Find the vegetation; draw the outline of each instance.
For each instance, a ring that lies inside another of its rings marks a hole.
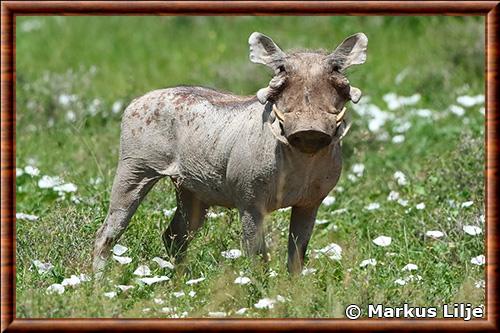
[[[484,266],[471,263],[471,259],[485,253],[484,232],[484,107],[480,97],[484,92],[484,18],[470,17],[17,17],[16,22],[16,114],[17,212],[35,216],[17,216],[16,304],[18,317],[205,317],[209,316],[264,317],[344,317],[345,306],[354,303],[365,309],[368,304],[434,306],[455,302],[484,303]],[[332,49],[346,37],[361,30],[369,37],[368,62],[350,71],[348,79],[365,93],[360,105],[347,105],[353,126],[343,145],[344,170],[332,200],[322,205],[308,251],[307,268],[317,271],[291,278],[286,271],[286,247],[290,210],[274,212],[266,222],[271,260],[268,265],[244,256],[234,259],[224,258],[220,252],[241,248],[241,225],[236,211],[216,207],[190,246],[185,269],[176,273],[151,261],[155,257],[167,259],[160,235],[169,223],[168,212],[176,206],[173,188],[168,178],[157,184],[140,207],[119,243],[129,248],[123,255],[133,260],[124,266],[112,259],[104,279],[83,282],[73,287],[66,284],[64,294],[46,292],[48,287],[72,275],[91,274],[91,254],[96,231],[105,217],[118,154],[121,112],[132,99],[154,89],[182,84],[206,85],[249,96],[267,84],[271,74],[263,67],[249,63],[247,37],[255,30],[271,36],[284,50],[295,48]],[[150,267],[153,275],[167,275],[171,280],[148,285],[138,284],[133,273],[142,263]],[[334,242],[343,249],[340,261],[315,252]],[[271,309],[254,306],[265,297],[276,300]],[[54,265],[46,273],[35,268],[33,260]],[[391,237],[391,245],[379,246],[372,241],[380,236]],[[233,283],[240,274],[251,280],[246,286]],[[376,266],[359,267],[363,260],[376,259]],[[402,271],[409,262],[419,267],[414,271]],[[135,287],[123,292],[115,285],[131,285]],[[186,280],[206,278],[197,284],[187,285]],[[427,231],[442,231],[439,237]],[[182,290],[186,295],[175,297]]]

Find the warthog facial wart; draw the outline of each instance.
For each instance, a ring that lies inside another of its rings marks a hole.
[[[272,211],[285,207],[292,207],[288,244],[288,270],[293,273],[301,273],[304,257],[320,204],[337,183],[341,172],[341,141],[349,128],[345,115],[347,101],[358,102],[362,91],[351,86],[344,72],[350,66],[365,63],[368,38],[361,32],[347,38],[331,53],[307,51],[285,53],[268,36],[255,32],[249,37],[250,61],[267,66],[275,72],[267,87],[260,89],[255,96],[244,97],[204,87],[182,86],[153,91],[131,102],[122,116],[119,160],[112,188],[108,214],[97,234],[94,249],[94,272],[102,271],[114,245],[127,227],[138,206],[156,182],[166,176],[171,177],[176,189],[177,208],[169,226],[162,235],[167,252],[178,262],[184,257],[189,241],[203,224],[208,208],[215,205],[238,209],[243,229],[243,247],[247,254],[260,254],[267,260],[263,225],[264,217]]]

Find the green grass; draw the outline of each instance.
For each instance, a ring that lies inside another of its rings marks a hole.
[[[470,259],[485,252],[484,237],[464,234],[463,225],[481,225],[480,216],[484,214],[484,118],[477,105],[466,109],[464,117],[446,111],[458,96],[484,94],[484,19],[471,17],[38,17],[18,17],[16,41],[16,166],[37,165],[41,175],[17,177],[16,211],[40,216],[37,221],[17,220],[16,303],[18,317],[169,317],[160,308],[176,306],[176,316],[186,312],[189,317],[206,317],[209,312],[222,311],[233,317],[239,308],[249,308],[243,317],[344,317],[344,307],[354,302],[364,308],[369,304],[435,306],[455,302],[485,303],[484,290],[473,285],[484,277],[484,267],[471,264]],[[112,261],[103,281],[90,281],[66,290],[62,295],[46,294],[47,287],[73,274],[91,274],[91,254],[95,233],[105,217],[118,153],[120,114],[110,111],[117,100],[124,105],[149,90],[181,84],[205,85],[249,95],[266,85],[271,75],[263,67],[249,63],[247,39],[253,30],[270,35],[284,50],[294,48],[333,49],[344,37],[362,30],[369,38],[368,61],[349,73],[350,82],[371,98],[369,102],[394,115],[377,134],[368,130],[368,117],[349,110],[355,124],[343,144],[344,169],[339,184],[343,191],[331,191],[336,203],[321,207],[317,219],[328,219],[328,224],[316,226],[309,246],[307,267],[318,269],[314,274],[293,278],[285,269],[289,211],[272,213],[266,222],[271,260],[268,266],[245,256],[233,261],[221,257],[221,251],[241,247],[241,225],[236,211],[213,208],[224,215],[209,219],[190,246],[184,272],[161,271],[151,258],[166,256],[160,235],[169,222],[161,210],[176,207],[173,188],[168,179],[157,184],[138,210],[119,243],[127,246],[132,263],[124,266]],[[36,185],[42,175],[58,176],[76,185],[79,203]],[[150,286],[137,286],[132,273],[139,264],[148,264],[154,274],[171,276],[171,280]],[[422,98],[417,104],[389,111],[382,97],[391,91],[404,96],[419,93]],[[334,242],[344,249],[341,261],[312,257],[312,251]],[[400,270],[408,263],[415,263],[423,280],[400,286],[393,282],[410,274]],[[270,310],[259,310],[253,306],[261,297],[287,297]],[[394,128],[406,121],[412,123],[403,143],[393,143]],[[129,284],[137,287],[109,300],[103,293],[116,290],[115,284]],[[31,265],[37,259],[56,266],[47,274],[39,274]],[[354,182],[348,179],[353,164],[364,163],[365,173]],[[392,189],[409,202],[407,208],[386,199]],[[379,235],[392,236],[392,244],[384,249],[371,241]],[[405,172],[409,182],[400,187],[392,176],[397,171]],[[232,283],[241,272],[253,281],[244,287]],[[425,236],[427,230],[441,230],[445,235],[437,241]],[[417,117],[413,109],[431,108],[433,117]],[[375,267],[359,268],[360,261],[370,258],[378,260]],[[76,95],[76,99],[68,105],[60,104],[60,95]],[[185,281],[203,276],[207,279],[189,287]],[[378,201],[380,209],[368,212],[364,207]],[[385,142],[377,138],[382,131],[390,137]],[[175,298],[171,293],[183,290],[186,296]],[[468,209],[459,206],[465,201],[474,201]],[[422,201],[427,206],[421,211],[414,207]],[[396,84],[397,75],[406,72],[404,79]],[[269,269],[276,271],[278,276],[269,278]],[[338,214],[331,213],[344,207],[348,211]],[[161,298],[165,304],[155,304],[154,298]],[[198,293],[193,298],[186,294],[191,291]],[[75,120],[67,119],[70,110]]]

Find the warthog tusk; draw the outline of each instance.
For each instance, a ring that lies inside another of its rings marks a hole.
[[[346,110],[346,108],[344,107],[341,112],[336,115],[336,120],[337,122],[341,122],[345,114]]]
[[[351,127],[352,123],[352,122],[348,124],[347,124],[343,132],[338,140],[341,141],[347,134]]]
[[[277,117],[280,121],[284,122],[284,114],[277,108],[275,104],[273,104],[273,110]]]
[[[343,118],[345,114],[346,110],[345,106],[339,114],[337,114],[336,119],[337,123],[336,124],[337,128],[342,124]]]

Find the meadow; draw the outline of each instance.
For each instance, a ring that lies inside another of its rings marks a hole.
[[[16,317],[143,317],[166,318],[195,317],[322,317],[343,318],[345,306],[355,303],[363,309],[369,304],[431,306],[460,302],[476,305],[485,304],[484,133],[484,19],[477,17],[53,17],[16,17]],[[236,211],[213,207],[203,228],[190,245],[184,269],[176,270],[170,266],[160,236],[175,208],[174,188],[168,179],[159,182],[139,208],[115,250],[116,258],[110,260],[103,280],[93,279],[91,268],[93,240],[105,217],[118,156],[121,113],[131,100],[151,90],[181,84],[209,86],[248,96],[267,85],[272,74],[264,67],[249,62],[247,38],[254,30],[269,35],[284,49],[332,49],[346,37],[361,30],[369,37],[367,62],[347,72],[351,83],[362,90],[364,96],[358,105],[346,105],[353,125],[343,144],[343,171],[340,181],[321,206],[309,248],[305,271],[294,278],[286,272],[286,248],[290,210],[284,209],[273,213],[266,221],[267,241],[271,259],[267,265],[240,254],[241,225]]]

